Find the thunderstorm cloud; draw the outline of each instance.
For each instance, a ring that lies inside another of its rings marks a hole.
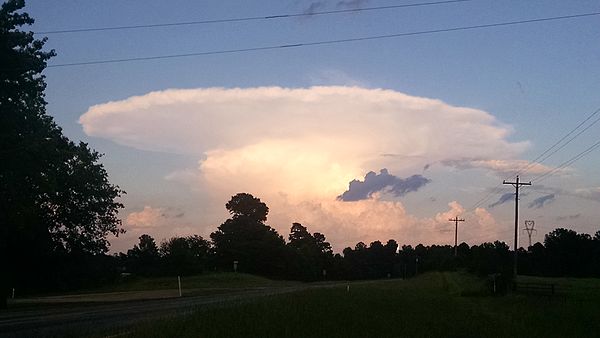
[[[423,176],[409,176],[422,171],[428,164],[437,163],[449,158],[462,158],[466,153],[482,162],[469,162],[470,166],[501,166],[506,162],[488,162],[493,160],[506,161],[516,158],[528,148],[529,142],[515,142],[508,140],[513,129],[483,110],[450,105],[440,100],[414,96],[392,90],[351,86],[316,86],[305,88],[272,87],[169,89],[91,106],[79,119],[87,136],[103,138],[136,149],[184,155],[197,161],[195,166],[175,168],[164,176],[167,181],[188,186],[204,201],[206,215],[198,224],[206,234],[227,215],[222,205],[236,192],[249,192],[265,201],[272,211],[270,221],[282,233],[287,232],[292,221],[315,225],[311,230],[325,233],[334,245],[356,244],[355,240],[368,241],[399,236],[429,243],[446,238],[430,235],[438,221],[431,218],[416,218],[398,201],[363,199],[350,203],[345,200],[365,198],[379,189],[398,196],[420,188],[429,181]],[[143,214],[135,214],[129,219],[130,226],[153,227],[156,212],[147,209]],[[369,168],[387,168],[389,172],[373,174],[348,188],[348,182],[365,174]],[[481,208],[481,226],[493,233],[493,219]],[[347,189],[343,200],[335,199]],[[449,166],[440,166],[437,176]],[[180,220],[173,217],[163,224]]]

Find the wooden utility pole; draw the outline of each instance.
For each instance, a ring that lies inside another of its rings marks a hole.
[[[454,252],[454,256],[457,257],[457,238],[458,222],[463,222],[466,220],[462,219],[459,219],[456,215],[454,219],[449,219],[449,221],[454,222],[455,222],[455,239]]]
[[[517,273],[517,262],[518,256],[517,252],[518,246],[518,212],[519,190],[520,186],[525,185],[531,186],[531,182],[525,183],[519,181],[519,177],[517,174],[516,178],[516,182],[508,182],[504,179],[503,184],[509,184],[515,187],[515,219],[514,242],[514,260],[513,275],[516,279]]]

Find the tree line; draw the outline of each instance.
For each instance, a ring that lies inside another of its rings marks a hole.
[[[479,274],[501,273],[510,270],[511,254],[507,245],[501,242],[487,243],[470,247],[462,242],[455,258],[451,246],[400,246],[393,238],[385,242],[357,243],[354,248],[345,248],[342,253],[334,253],[324,234],[316,232],[312,233],[302,224],[292,223],[287,240],[266,223],[269,208],[256,197],[246,193],[234,195],[226,205],[231,216],[206,239],[199,236],[175,237],[158,244],[148,234],[140,236],[139,243],[125,253],[109,255],[108,235],[118,236],[124,232],[117,212],[124,206],[118,201],[124,191],[109,181],[107,173],[100,161],[101,155],[86,144],[70,141],[46,111],[44,70],[49,59],[56,55],[54,50],[44,51],[45,39],[36,39],[33,32],[20,30],[22,26],[30,25],[35,21],[23,10],[24,0],[7,0],[0,6],[0,308],[5,307],[12,288],[18,288],[20,294],[37,292],[79,289],[113,282],[124,272],[150,276],[161,275],[185,275],[213,271],[238,271],[278,278],[312,281],[326,279],[362,279],[412,276],[423,271],[436,270],[467,269]],[[600,276],[600,231],[593,236],[565,229],[557,229],[546,236],[544,242],[518,251],[521,273],[555,276]]]
[[[420,272],[464,269],[480,275],[500,274],[506,276],[512,275],[513,253],[507,244],[499,241],[470,246],[465,243],[460,244],[455,252],[451,245],[406,245],[400,246],[396,240],[391,239],[384,243],[375,240],[368,245],[362,242],[357,243],[354,248],[348,247],[335,255],[324,234],[309,232],[308,228],[299,223],[293,223],[286,242],[276,230],[265,224],[269,208],[257,198],[247,193],[238,193],[225,205],[232,217],[228,219],[206,240],[199,236],[175,237],[158,245],[150,235],[140,235],[139,243],[126,253],[118,256],[121,265],[132,273],[145,275],[177,274],[181,275],[206,271],[238,271],[278,278],[312,281],[329,279],[340,280],[410,277]],[[566,229],[559,228],[546,235],[543,244],[538,242],[527,249],[518,249],[519,274],[549,276],[600,277],[600,230],[593,236]]]

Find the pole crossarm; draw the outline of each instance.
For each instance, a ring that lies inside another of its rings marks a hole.
[[[455,222],[455,238],[454,253],[455,258],[457,255],[457,236],[458,226],[458,222],[462,222],[466,221],[463,219],[459,219],[456,215],[454,219],[449,219],[449,221],[454,222]]]

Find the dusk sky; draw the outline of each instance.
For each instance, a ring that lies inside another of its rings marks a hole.
[[[160,240],[177,235],[199,234],[207,238],[228,216],[224,205],[235,192],[250,192],[270,207],[268,223],[287,239],[292,222],[302,223],[312,232],[324,232],[336,252],[359,242],[394,239],[401,244],[454,244],[454,225],[447,220],[456,216],[466,219],[459,226],[459,242],[478,243],[500,239],[513,246],[514,188],[501,182],[514,179],[519,170],[521,179],[534,185],[522,188],[520,223],[533,219],[538,230],[533,239],[542,242],[544,234],[560,226],[592,234],[600,229],[600,150],[593,151],[569,165],[559,166],[600,141],[600,96],[600,1],[488,0],[458,1],[407,7],[397,5],[424,3],[417,1],[352,0],[318,1],[165,1],[149,0],[57,1],[29,0],[25,9],[37,21],[30,29],[48,37],[47,48],[57,50],[46,71],[48,111],[71,139],[84,141],[105,155],[102,160],[112,182],[126,191],[120,215],[127,234],[110,239],[112,252],[128,250],[144,232]],[[301,13],[314,15],[158,27],[58,33],[54,31],[262,17]],[[594,15],[474,29],[452,30],[458,28],[582,14]],[[75,63],[205,53],[191,56],[70,66]],[[545,154],[543,163],[531,162],[583,122],[582,126]],[[400,36],[345,42],[339,40],[400,35]],[[521,231],[520,246],[527,246],[527,236]],[[366,9],[361,11],[319,14],[350,9]]]

